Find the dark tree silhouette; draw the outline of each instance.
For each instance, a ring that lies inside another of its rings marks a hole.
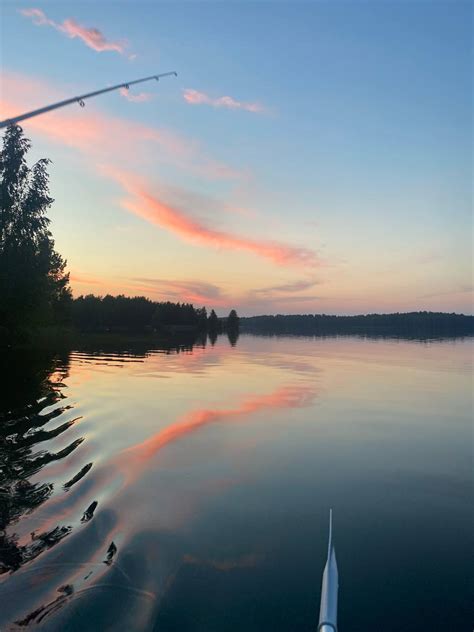
[[[215,309],[212,309],[208,319],[208,328],[209,332],[218,333],[220,333],[222,329],[221,323],[214,310]]]
[[[91,295],[77,297],[72,303],[72,320],[75,327],[81,331],[88,332],[159,332],[164,334],[175,332],[192,332],[206,331],[207,325],[206,308],[196,309],[190,303],[155,302],[143,296],[133,297],[107,295],[103,297]]]
[[[207,329],[207,312],[206,307],[204,307],[196,309],[197,320],[198,322],[198,329],[201,331],[206,331]]]
[[[232,329],[227,329],[227,335],[231,346],[234,347],[236,346],[239,336],[239,332],[238,328],[234,329],[230,328]]]
[[[461,314],[454,314],[422,311],[422,312],[383,314],[373,314],[350,316],[340,316],[320,314],[310,315],[270,315],[242,318],[240,323],[242,331],[265,334],[337,335],[397,336],[412,338],[430,338],[469,335],[474,334],[474,317]]]
[[[54,201],[49,194],[47,167],[50,161],[42,158],[31,168],[27,166],[26,155],[31,145],[19,126],[9,126],[6,131],[0,156],[0,326],[14,332],[26,327],[67,321],[72,295],[69,286],[69,275],[65,272],[66,262],[55,250],[46,212]]]
[[[238,331],[240,323],[240,318],[239,318],[235,309],[232,309],[229,314],[227,318],[226,325],[228,331]]]

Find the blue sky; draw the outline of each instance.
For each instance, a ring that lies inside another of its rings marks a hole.
[[[472,312],[472,119],[472,7],[469,2],[238,2],[4,3],[2,7],[2,103],[25,110],[68,96],[157,72],[177,69],[179,76],[133,89],[133,95],[145,93],[144,102],[131,102],[116,93],[97,98],[83,109],[44,116],[48,121],[23,124],[35,147],[31,157],[52,157],[53,230],[59,250],[68,258],[75,292],[144,293],[154,298],[181,296],[216,307],[219,314],[236,305],[242,313],[399,311],[425,309]],[[124,51],[95,49],[76,33],[98,28],[107,42],[119,42]],[[160,139],[152,146],[136,142],[135,126],[159,131]],[[78,121],[100,131],[69,141],[67,135]],[[201,103],[185,100],[187,89],[200,94]],[[233,108],[218,100],[231,96]],[[33,7],[42,14],[20,13]]]

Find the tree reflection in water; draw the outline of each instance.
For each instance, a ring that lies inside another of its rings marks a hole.
[[[68,405],[62,406],[64,380],[69,374],[69,353],[55,354],[45,352],[29,353],[16,351],[13,358],[13,352],[1,354],[2,392],[0,399],[0,466],[1,472],[0,495],[0,574],[16,570],[25,563],[33,559],[65,537],[72,529],[68,526],[57,526],[49,531],[39,534],[32,533],[29,544],[20,545],[14,531],[9,535],[7,530],[48,500],[53,492],[53,484],[46,482],[31,483],[30,479],[49,463],[65,458],[81,444],[83,439],[77,439],[58,452],[51,452],[40,445],[64,433],[75,423],[76,418],[49,429],[48,424],[72,407]],[[41,414],[44,409],[49,409],[45,414]]]
[[[71,440],[67,441],[68,434],[80,417],[74,417],[73,408],[66,395],[66,381],[69,375],[71,353],[67,350],[57,353],[44,350],[5,350],[0,355],[0,372],[2,379],[0,386],[0,575],[13,573],[59,543],[79,525],[91,521],[97,512],[98,501],[94,499],[83,512],[82,519],[70,520],[72,524],[60,524],[60,515],[44,530],[33,531],[25,537],[25,526],[21,529],[23,521],[54,496],[70,492],[73,487],[85,479],[93,467],[93,462],[82,463],[78,472],[69,472],[69,476],[61,486],[48,480],[38,480],[47,465],[67,458],[83,443],[84,438],[71,433]],[[56,589],[59,595],[16,620],[16,625],[23,626],[41,622],[68,602],[78,592],[73,584],[67,583]],[[134,343],[130,346],[104,343],[100,345],[94,342],[81,344],[80,352],[93,356],[107,354],[143,360],[156,345]],[[195,345],[205,347],[207,340],[201,334],[198,338],[191,336],[159,345],[160,351],[169,354],[192,351]],[[117,545],[111,541],[102,562],[107,566],[113,565],[117,552]],[[48,441],[64,437],[66,445],[57,451],[48,448]],[[17,532],[22,530],[24,535],[19,536]],[[59,422],[65,416],[67,421]]]

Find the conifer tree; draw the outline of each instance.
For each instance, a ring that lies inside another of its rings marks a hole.
[[[219,332],[221,328],[220,322],[214,309],[212,309],[208,319],[208,327],[209,331],[214,332]]]
[[[235,309],[232,309],[228,315],[226,324],[227,326],[227,330],[234,330],[234,331],[239,329],[240,319]]]
[[[0,325],[12,331],[23,327],[62,322],[67,321],[72,296],[69,284],[69,275],[66,271],[66,261],[54,250],[54,243],[49,227],[50,222],[46,213],[54,201],[49,194],[48,159],[41,159],[31,168],[27,166],[26,155],[32,144],[24,136],[20,126],[9,126],[6,131],[0,156]]]

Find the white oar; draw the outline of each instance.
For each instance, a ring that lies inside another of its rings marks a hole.
[[[329,537],[327,561],[324,570],[322,582],[321,599],[319,622],[317,630],[320,632],[337,632],[337,617],[338,595],[338,571],[335,552],[332,540],[332,508],[329,515]]]

